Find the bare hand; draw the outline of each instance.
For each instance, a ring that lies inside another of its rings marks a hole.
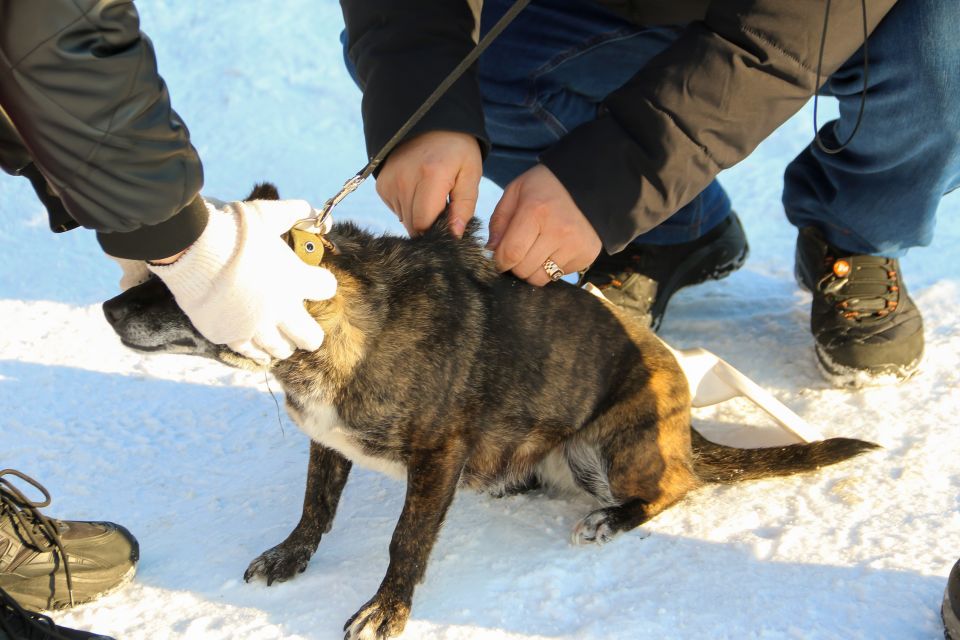
[[[551,281],[542,264],[550,258],[567,274],[586,268],[597,258],[603,244],[590,223],[577,206],[561,182],[544,165],[537,165],[522,174],[508,185],[490,220],[490,240],[487,246],[494,250],[494,260],[501,271],[512,270],[516,276],[536,286],[541,286]]]
[[[377,179],[377,192],[390,209],[394,212],[411,235],[423,233],[430,227],[449,204],[449,225],[451,232],[460,238],[468,221],[473,217],[478,196],[479,182],[482,175],[482,158],[479,144],[473,135],[446,131],[433,131],[424,133],[404,142],[391,153]]]

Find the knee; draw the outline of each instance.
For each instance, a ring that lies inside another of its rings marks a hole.
[[[909,76],[912,80],[911,92],[917,97],[940,105],[939,114],[947,122],[960,126],[960,47],[956,46],[956,38],[960,28],[960,4],[954,0],[915,0],[896,4],[894,11],[900,10],[914,14],[906,17],[907,26],[901,52],[914,52],[909,61]]]

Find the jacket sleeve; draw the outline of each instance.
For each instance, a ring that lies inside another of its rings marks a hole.
[[[362,112],[368,157],[372,158],[425,100],[454,67],[471,51],[475,44],[473,34],[478,31],[479,1],[461,0],[341,0],[347,35],[348,55],[355,68],[363,93]],[[426,131],[445,130],[471,134],[477,137],[485,157],[489,144],[484,124],[480,93],[475,69],[470,69],[455,83],[414,128],[407,138]]]
[[[731,0],[713,3],[704,21],[690,24],[672,45],[604,101],[598,118],[575,129],[542,155],[541,160],[559,178],[598,232],[608,252],[620,251],[630,240],[656,226],[694,198],[722,170],[744,159],[758,144],[804,105],[815,91],[817,61],[821,43],[825,0],[790,2],[779,0]],[[824,52],[823,81],[863,45],[861,2],[833,2]],[[868,3],[868,30],[872,31],[896,0],[876,0]]]
[[[202,170],[198,155],[190,143],[188,131],[170,105],[168,92],[159,74],[151,42],[139,31],[139,17],[132,2],[117,0],[1,0],[0,9],[0,101],[36,165],[73,218],[82,225],[96,230],[102,247],[113,256],[131,258],[158,258],[172,255],[192,244],[206,226],[206,209],[198,195],[202,182]]]

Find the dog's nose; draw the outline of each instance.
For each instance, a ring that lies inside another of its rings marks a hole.
[[[107,320],[113,327],[117,327],[129,314],[130,306],[123,301],[118,299],[119,297],[103,302],[102,309]]]

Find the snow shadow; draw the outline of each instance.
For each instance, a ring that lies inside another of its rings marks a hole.
[[[136,625],[169,626],[169,637],[235,638],[228,621],[232,611],[260,611],[276,635],[324,639],[342,637],[341,624],[374,593],[386,569],[389,540],[403,501],[404,485],[360,468],[352,472],[335,523],[305,573],[282,585],[244,584],[242,574],[251,559],[283,539],[299,519],[309,442],[284,418],[281,432],[272,399],[256,389],[194,384],[0,360],[0,444],[4,465],[24,470],[48,486],[56,501],[46,512],[56,517],[106,519],[124,523],[141,541],[142,561],[133,586],[82,609],[83,619],[100,623],[134,606],[144,610]],[[720,543],[640,529],[601,547],[576,548],[567,541],[570,528],[592,507],[585,500],[549,497],[539,493],[502,499],[462,492],[455,501],[415,599],[406,638],[488,637],[587,638],[935,638],[939,632],[938,610],[944,578],[863,565],[842,566],[760,559],[755,549],[743,543]],[[138,604],[174,598],[190,600],[182,610]],[[115,629],[100,627],[121,637],[145,637],[136,626]],[[804,534],[812,548],[819,544],[815,531]],[[826,503],[824,509],[843,509],[842,504]],[[220,611],[224,627],[212,624]]]

